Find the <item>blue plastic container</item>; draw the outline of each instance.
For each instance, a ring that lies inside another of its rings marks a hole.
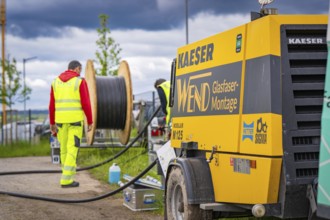
[[[121,171],[119,166],[115,163],[113,163],[113,165],[109,168],[109,172],[108,181],[110,184],[116,183],[117,184],[120,180]]]

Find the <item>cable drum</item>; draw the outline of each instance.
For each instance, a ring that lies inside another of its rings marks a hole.
[[[118,71],[118,76],[96,76],[92,60],[88,60],[86,66],[85,77],[88,87],[91,103],[93,120],[94,124],[92,130],[88,132],[86,131],[86,138],[89,145],[93,145],[95,130],[98,129],[113,129],[118,131],[119,140],[121,144],[127,144],[130,136],[132,108],[132,92],[130,72],[129,67],[126,61],[121,61]],[[87,126],[87,120],[85,120],[85,129]]]
[[[97,92],[98,102],[97,115],[102,115],[102,117],[98,117],[97,122],[97,127],[101,129],[105,129],[109,127],[113,129],[124,129],[125,125],[126,117],[126,113],[127,103],[126,94],[125,81],[123,77],[107,77],[101,76],[103,77],[96,76]]]

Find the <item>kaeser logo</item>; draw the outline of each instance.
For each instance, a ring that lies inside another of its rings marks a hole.
[[[296,37],[298,38],[288,38],[288,44],[298,44],[296,45],[301,44],[324,44],[325,42],[326,41],[322,38],[308,38],[298,37],[300,38]]]
[[[214,45],[215,44],[211,43],[210,44],[198,46],[197,47],[190,50],[191,51],[186,51],[182,53],[178,54],[178,69],[179,69],[191,66],[198,65],[205,62],[212,61],[213,59]]]

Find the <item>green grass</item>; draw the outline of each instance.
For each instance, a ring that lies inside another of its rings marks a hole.
[[[33,156],[49,156],[50,154],[50,148],[49,141],[47,140],[41,140],[38,144],[26,142],[22,141],[13,143],[12,144],[0,145],[0,158],[18,157]]]
[[[127,174],[134,177],[143,171],[149,164],[149,159],[147,150],[143,147],[134,147],[125,152],[123,155],[114,160],[109,163],[91,170],[90,171],[93,177],[103,182],[104,183],[108,183],[108,175],[110,166],[114,163],[118,164],[121,170],[121,174]],[[104,149],[80,149],[78,159],[78,163],[80,167],[84,167],[89,165],[93,165],[110,158],[121,150],[121,148],[106,148]],[[156,196],[157,203],[161,208],[153,212],[156,214],[162,214],[164,210],[163,209],[163,191],[159,190]],[[160,180],[160,178],[157,174],[156,166],[146,174]],[[113,190],[119,187],[117,184],[109,184],[111,189]],[[115,198],[121,198],[123,194],[118,193]],[[128,182],[122,178],[122,182]]]
[[[122,174],[126,174],[134,176],[144,170],[149,164],[148,154],[144,148],[134,148],[130,149],[121,156],[114,160],[109,163],[97,168],[90,170],[92,174],[100,180],[104,182],[108,182],[108,176],[109,168],[113,163],[117,163],[119,165]],[[78,162],[79,166],[87,166],[95,164],[105,160],[111,157],[123,149],[117,148],[107,148],[105,149],[80,149],[78,157]],[[155,177],[158,177],[155,171],[150,171],[148,175]]]

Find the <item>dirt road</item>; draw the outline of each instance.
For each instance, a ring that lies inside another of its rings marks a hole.
[[[5,195],[0,195],[0,220],[27,220],[31,219],[38,220],[51,219],[49,220],[65,219],[69,220],[73,219],[77,220],[112,219],[130,219],[134,220],[139,219],[159,220],[164,218],[149,211],[139,212],[134,212],[123,206],[123,200],[120,193],[114,197],[110,197],[96,201],[87,203],[65,204],[42,201],[21,198],[17,198]],[[76,174],[76,180],[80,182],[80,187],[76,188],[70,188],[62,189],[59,185],[60,174],[41,174],[6,176],[0,176],[0,191],[6,191],[64,199],[80,199],[94,197],[106,193],[110,191],[109,186],[91,178],[87,171],[83,171]],[[40,170],[59,169],[59,166],[51,163],[50,157],[27,157],[21,158],[0,159],[0,172],[20,170]]]

